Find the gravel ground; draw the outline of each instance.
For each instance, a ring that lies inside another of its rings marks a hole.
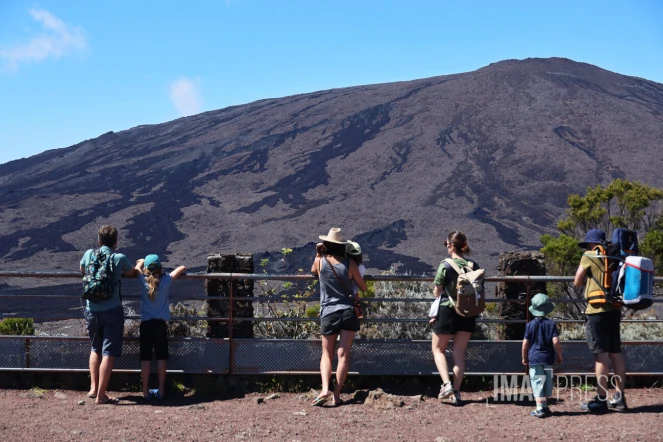
[[[633,389],[626,392],[631,411],[627,413],[612,412],[601,416],[589,415],[579,409],[580,391],[560,393],[560,400],[552,406],[554,417],[539,420],[528,415],[533,407],[530,403],[498,403],[492,401],[492,392],[465,393],[466,406],[459,408],[430,397],[393,396],[396,403],[382,402],[371,405],[365,403],[366,391],[343,395],[344,404],[337,407],[311,407],[311,395],[288,393],[271,399],[266,395],[250,394],[238,399],[223,399],[179,396],[159,402],[144,402],[134,393],[113,393],[121,400],[119,404],[98,406],[81,391],[0,390],[0,441],[124,441],[169,440],[196,441],[243,440],[306,441],[314,440],[363,441],[420,440],[431,441],[508,440],[561,440],[574,441],[597,440],[650,441],[663,440],[663,389]]]

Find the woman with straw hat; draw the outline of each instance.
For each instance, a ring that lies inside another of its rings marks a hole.
[[[338,358],[338,364],[336,372],[336,386],[333,392],[333,404],[337,407],[341,402],[340,393],[348,373],[350,362],[350,350],[356,333],[360,328],[360,324],[354,309],[354,301],[351,291],[352,282],[356,283],[360,290],[365,291],[366,285],[355,262],[346,257],[346,246],[348,242],[343,235],[340,228],[331,228],[327,235],[318,237],[324,242],[316,244],[316,256],[310,272],[319,277],[320,285],[320,307],[322,346],[322,354],[320,364],[320,368],[322,380],[322,389],[311,405],[320,406],[327,402],[330,396],[329,385],[332,369],[332,363],[337,337],[340,336],[337,354]]]

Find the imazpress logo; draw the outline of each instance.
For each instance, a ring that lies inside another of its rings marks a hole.
[[[544,374],[531,377],[522,375],[494,375],[493,387],[493,400],[510,402],[519,401],[534,401],[532,386],[532,382],[544,384],[549,375]],[[596,382],[596,376],[564,375],[552,375],[553,387],[552,397],[558,399],[561,392],[570,395],[569,400],[579,400],[586,401],[591,399],[597,393],[593,392],[588,386],[593,386]],[[620,376],[607,377],[602,375],[599,379],[604,380],[609,387],[616,388]]]

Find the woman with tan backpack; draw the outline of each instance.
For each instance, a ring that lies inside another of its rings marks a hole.
[[[441,262],[435,278],[434,296],[440,299],[437,315],[432,322],[432,350],[435,363],[443,382],[438,398],[442,399],[450,397],[453,404],[462,405],[460,390],[465,370],[466,351],[471,335],[476,330],[476,316],[470,317],[460,315],[454,305],[458,277],[460,269],[479,269],[478,265],[474,262],[465,258],[470,252],[465,235],[458,230],[450,233],[444,243],[450,258]],[[453,340],[453,348],[452,352],[454,365],[453,370],[454,375],[453,386],[450,380],[448,365],[446,360],[445,351],[450,340]]]

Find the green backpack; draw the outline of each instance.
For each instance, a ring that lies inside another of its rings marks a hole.
[[[94,302],[104,301],[110,299],[114,293],[116,284],[114,280],[115,267],[113,257],[114,254],[103,254],[100,249],[96,249],[91,253],[89,261],[85,268],[85,274],[83,277],[83,283],[82,298]]]

